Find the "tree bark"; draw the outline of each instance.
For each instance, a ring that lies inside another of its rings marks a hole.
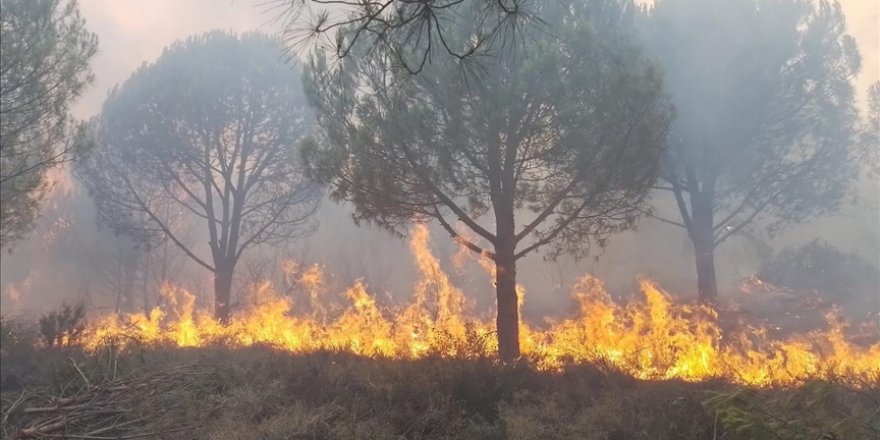
[[[150,277],[151,262],[149,256],[145,257],[144,268],[141,283],[141,292],[143,304],[143,310],[144,314],[148,315],[152,309],[150,301],[149,277]]]
[[[520,357],[519,330],[519,319],[518,300],[516,290],[516,262],[513,250],[514,244],[503,243],[496,247],[496,283],[497,317],[496,322],[499,356],[503,362],[512,362]]]
[[[711,207],[701,203],[694,205],[692,224],[691,239],[694,247],[698,286],[698,297],[701,302],[711,302],[718,296],[714,255],[714,221]]]
[[[711,244],[695,243],[694,247],[696,255],[696,265],[697,271],[699,300],[702,302],[712,302],[717,296],[717,290],[716,273],[714,259],[714,250]]]
[[[132,312],[135,308],[135,281],[139,263],[140,262],[136,250],[127,250],[126,254],[122,258],[123,270],[122,303],[117,305],[117,314],[119,311]]]
[[[230,309],[230,300],[233,274],[234,272],[234,266],[230,264],[217,265],[214,279],[215,305],[215,317],[221,324],[225,325],[229,323]]]

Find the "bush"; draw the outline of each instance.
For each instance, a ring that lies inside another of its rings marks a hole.
[[[138,351],[84,353],[73,348],[36,350],[36,357],[56,368],[39,370],[63,378],[64,387],[51,386],[52,381],[29,375],[25,393],[3,391],[2,433],[11,437],[37,420],[51,420],[62,412],[6,411],[23,394],[31,397],[18,408],[54,408],[62,403],[98,402],[102,405],[76,424],[70,419],[67,436],[97,429],[105,407],[126,411],[105,437],[123,438],[134,425],[144,432],[162,433],[155,438],[222,440],[280,439],[485,440],[704,440],[714,438],[728,440],[798,439],[817,440],[826,434],[837,440],[878,438],[870,427],[878,427],[880,381],[855,390],[829,382],[819,382],[797,389],[745,390],[724,382],[640,381],[600,366],[578,365],[559,372],[541,372],[523,364],[507,366],[485,359],[428,358],[419,360],[371,359],[344,353],[324,352],[298,355],[258,346],[234,349],[219,346],[187,349],[160,346]]]
[[[35,346],[38,340],[35,329],[25,321],[20,319],[0,318],[0,366],[0,387],[4,390],[18,390],[23,382],[27,382],[25,376],[32,371],[34,364],[38,362]]]
[[[22,321],[18,320],[0,317],[0,356],[7,356],[23,347],[29,346],[32,348],[34,340],[33,334]]]
[[[862,392],[843,387],[831,382],[813,382],[796,389],[775,392],[747,389],[741,389],[725,392],[713,392],[704,404],[717,414],[719,423],[726,433],[726,438],[758,440],[797,439],[836,440],[859,439],[880,439],[880,404],[876,399],[877,390]]]
[[[814,291],[827,300],[845,305],[852,303],[854,311],[864,310],[864,306],[874,306],[867,309],[877,311],[876,292],[880,291],[880,268],[860,256],[844,252],[837,248],[826,243],[815,240],[805,245],[785,249],[762,263],[758,273],[760,279],[778,286],[800,291]],[[860,300],[873,300],[874,304],[857,304]]]
[[[47,347],[61,346],[67,346],[76,342],[81,335],[85,328],[85,307],[84,303],[80,302],[72,306],[65,303],[60,310],[50,312],[42,316],[39,320],[40,332]]]

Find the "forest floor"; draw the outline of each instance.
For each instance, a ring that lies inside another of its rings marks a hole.
[[[837,381],[815,381],[794,388],[750,389],[719,380],[694,383],[678,381],[640,381],[600,365],[573,365],[557,373],[541,372],[526,365],[504,366],[490,359],[451,359],[431,358],[414,361],[366,358],[340,353],[291,354],[260,346],[234,349],[219,346],[194,349],[153,347],[118,351],[111,347],[90,354],[75,348],[36,349],[7,341],[2,348],[2,438],[128,439],[136,438],[240,440],[253,439],[455,439],[742,440],[861,440],[880,439],[880,380],[854,388]]]

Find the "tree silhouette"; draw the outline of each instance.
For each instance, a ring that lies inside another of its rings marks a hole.
[[[861,62],[853,39],[846,34],[843,14],[838,3],[797,0],[743,2],[735,0],[659,0],[648,13],[646,45],[662,61],[677,116],[668,139],[670,146],[660,175],[667,184],[660,187],[673,194],[679,214],[661,219],[686,230],[695,250],[699,297],[708,301],[717,295],[714,255],[716,247],[755,222],[764,222],[772,233],[783,227],[837,209],[856,173],[853,159],[856,113],[854,109],[852,79]]]
[[[583,256],[591,244],[604,245],[608,235],[635,225],[647,191],[655,180],[660,148],[671,113],[661,93],[660,73],[630,41],[627,30],[633,10],[614,0],[579,1],[569,8],[550,2],[540,10],[542,20],[554,24],[560,35],[546,35],[518,54],[488,62],[486,80],[474,83],[458,73],[458,60],[449,57],[426,66],[418,76],[397,68],[387,53],[368,51],[350,53],[338,70],[320,56],[315,56],[305,79],[317,112],[320,131],[304,152],[312,174],[330,185],[332,198],[353,202],[355,219],[371,221],[399,233],[411,222],[436,220],[462,245],[493,260],[496,266],[498,351],[504,361],[519,357],[516,261],[534,250],[552,245],[551,255],[564,251]],[[470,24],[464,23],[454,42],[465,46],[470,39]]]
[[[79,172],[93,197],[102,223],[145,242],[167,239],[179,246],[188,257],[215,275],[215,315],[221,322],[227,322],[234,269],[244,251],[256,244],[284,240],[308,233],[321,191],[303,175],[297,146],[314,124],[295,73],[281,60],[279,46],[273,39],[257,34],[237,36],[216,32],[182,41],[168,48],[156,62],[140,69],[108,98],[94,128],[95,149],[83,163]],[[210,257],[201,256],[199,248],[183,240],[171,220],[182,216],[200,221],[207,231]],[[170,216],[166,211],[168,206],[176,207]]]

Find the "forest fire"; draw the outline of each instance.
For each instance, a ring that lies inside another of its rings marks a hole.
[[[587,275],[576,286],[573,293],[581,308],[576,316],[554,322],[542,329],[524,322],[520,324],[523,352],[539,369],[554,370],[572,363],[605,362],[639,379],[681,379],[689,381],[718,378],[755,386],[790,385],[811,378],[835,377],[854,380],[872,380],[880,376],[880,342],[865,348],[848,341],[844,321],[830,313],[827,329],[776,340],[768,338],[764,329],[744,327],[735,332],[721,332],[716,312],[707,306],[678,304],[652,280],[640,279],[642,300],[620,304],[613,302],[600,281]],[[428,247],[428,230],[420,226],[413,230],[411,248],[422,276],[408,305],[396,308],[380,306],[364,284],[357,282],[344,293],[350,304],[341,313],[329,315],[319,301],[323,275],[317,266],[309,267],[298,279],[308,294],[309,304],[298,305],[288,298],[275,295],[267,282],[250,295],[253,306],[234,315],[227,327],[216,322],[208,312],[195,309],[195,296],[171,285],[162,290],[166,305],[149,313],[106,316],[91,322],[82,343],[93,350],[112,340],[119,344],[171,344],[186,348],[217,344],[240,346],[263,344],[297,353],[333,350],[371,357],[417,359],[432,355],[462,358],[493,355],[496,350],[492,321],[469,313],[463,292],[453,286]]]
[[[0,438],[272,440],[288,438],[406,440],[486,439],[543,440],[675,439],[679,440],[880,439],[880,140],[880,84],[877,80],[876,10],[863,0],[437,0],[218,2],[210,0],[130,2],[102,0],[0,0]]]

